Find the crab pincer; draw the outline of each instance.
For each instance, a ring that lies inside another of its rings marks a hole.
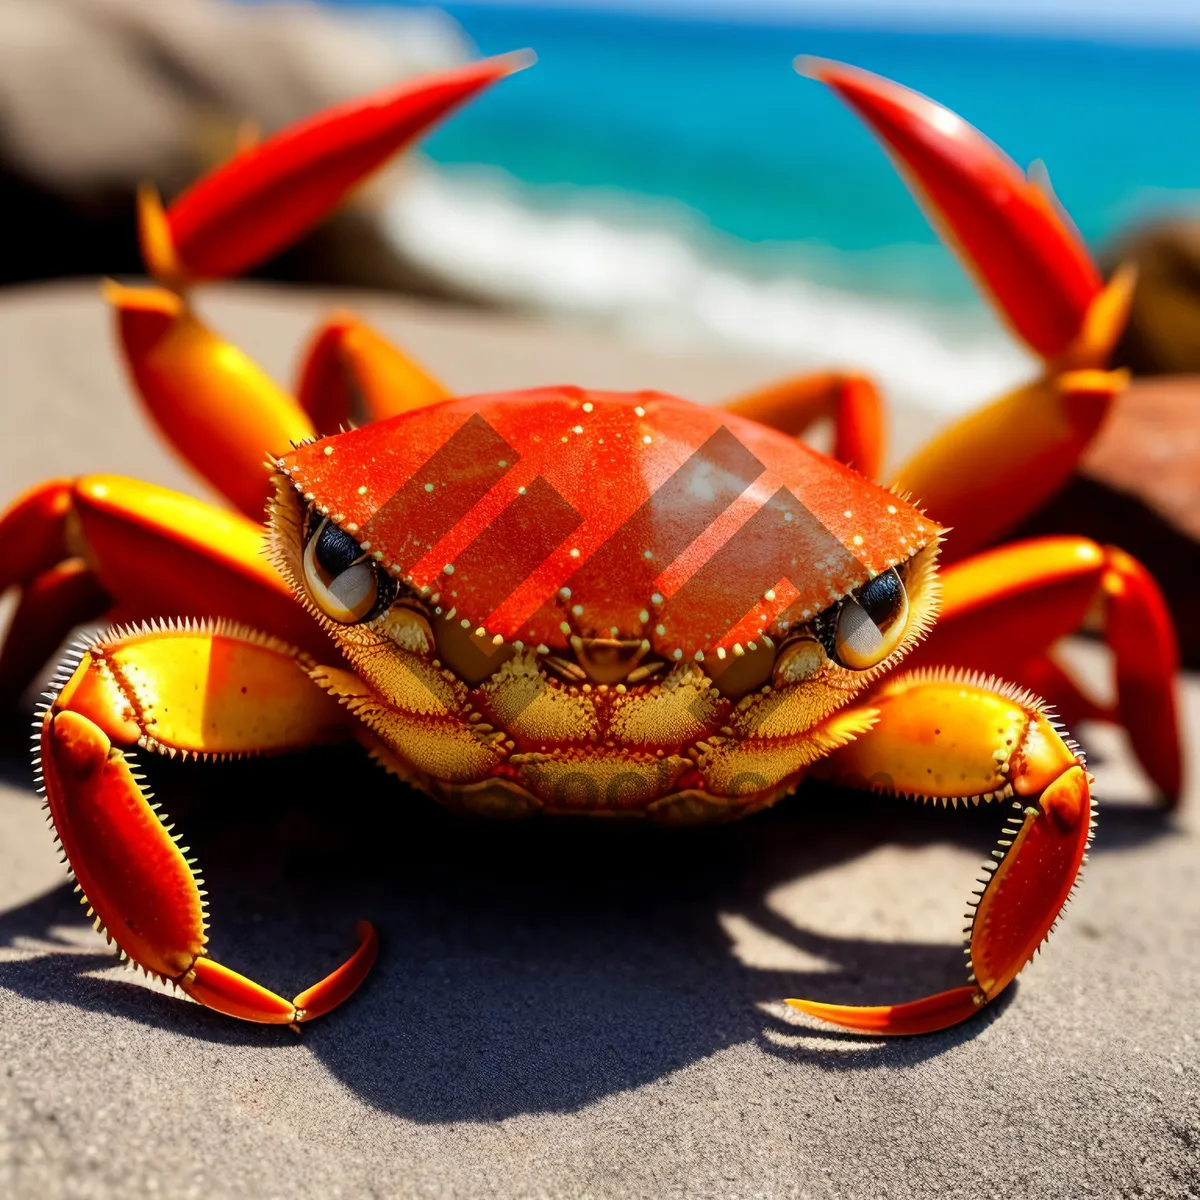
[[[152,186],[143,187],[139,197],[139,230],[143,258],[150,273],[163,284],[179,291],[194,282],[236,276],[286,247],[335,208],[352,189],[441,118],[495,81],[530,64],[533,55],[519,52],[485,59],[462,67],[422,77],[324,111],[236,154],[230,161],[201,178],[165,209]]]
[[[1086,248],[1043,186],[1031,180],[995,144],[953,112],[914,91],[869,72],[832,61],[801,56],[795,63],[798,71],[826,84],[866,123],[882,143],[939,233],[959,255],[1021,339],[1047,361],[1065,355],[1083,329],[1088,313],[1105,286]]]
[[[1105,284],[1084,243],[1043,181],[1030,177],[978,130],[949,109],[891,80],[833,61],[801,57],[796,70],[829,86],[867,125],[878,138],[941,238],[955,253],[1010,328],[1045,364],[1043,375],[949,426],[900,467],[892,481],[899,490],[916,497],[956,533],[947,546],[947,559],[957,559],[985,545],[1035,511],[1062,487],[1128,381],[1125,373],[1104,370],[1128,316],[1135,274],[1123,267]]]
[[[808,1014],[856,1031],[894,1035],[929,1033],[959,1023],[1000,994],[1019,973],[1050,934],[1075,885],[1095,829],[1090,780],[1078,748],[1062,735],[1039,701],[1023,690],[968,674],[942,670],[915,672],[886,685],[873,701],[877,717],[870,735],[837,750],[818,770],[834,781],[882,793],[959,804],[1010,800],[1013,807],[967,916],[967,950],[971,973],[969,984],[898,1005],[852,1006],[789,998],[788,1004]]]
[[[367,921],[357,924],[358,948],[339,968],[289,1001],[209,957],[203,882],[145,791],[127,748],[137,744],[168,753],[198,756],[277,752],[311,742],[336,740],[344,726],[340,707],[316,687],[296,687],[305,658],[276,640],[222,625],[188,624],[131,631],[92,643],[36,724],[41,778],[49,816],[89,916],[126,959],[213,1010],[260,1023],[294,1025],[327,1012],[348,997],[365,978],[377,954],[377,937]]]

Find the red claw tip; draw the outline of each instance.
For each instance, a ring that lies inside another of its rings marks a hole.
[[[973,1015],[986,1001],[984,994],[976,986],[963,986],[901,1005],[861,1006],[846,1006],[789,998],[787,1004],[814,1017],[859,1033],[892,1036],[915,1035],[938,1031],[957,1024]]]
[[[1073,347],[1104,284],[1083,243],[1056,203],[997,147],[961,117],[919,93],[880,76],[830,60],[801,57],[794,62],[797,71],[830,87],[868,126],[890,153],[936,230],[985,289],[1012,329],[1043,359],[1054,362]]]

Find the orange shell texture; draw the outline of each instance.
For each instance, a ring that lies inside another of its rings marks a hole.
[[[304,445],[278,460],[294,485],[398,578],[489,637],[563,651],[573,636],[645,638],[663,658],[691,660],[802,623],[875,574],[906,559],[940,532],[919,509],[793,438],[736,416],[661,393],[613,393],[556,387],[454,399]]]

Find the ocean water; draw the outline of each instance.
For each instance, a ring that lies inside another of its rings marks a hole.
[[[483,54],[530,46],[539,64],[503,82],[436,131],[422,147],[441,168],[396,198],[392,229],[406,249],[468,287],[547,310],[609,321],[635,337],[677,343],[719,341],[797,365],[864,365],[907,394],[956,408],[1020,376],[1029,365],[979,301],[964,273],[939,243],[874,140],[832,95],[791,68],[798,52],[840,59],[889,76],[939,100],[978,126],[1022,165],[1042,159],[1059,198],[1097,252],[1120,230],[1161,212],[1200,211],[1200,48],[1022,36],[770,25],[511,6],[442,4]]]

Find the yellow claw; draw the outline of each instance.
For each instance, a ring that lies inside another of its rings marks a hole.
[[[968,985],[900,1005],[846,1006],[791,999],[787,1003],[813,1016],[857,1031],[892,1035],[925,1033],[955,1025],[997,996],[1023,968],[1053,928],[1077,879],[1093,830],[1090,781],[1074,749],[1064,741],[1035,698],[1008,686],[997,686],[973,676],[942,672],[906,675],[885,686],[871,699],[879,718],[869,734],[836,750],[819,768],[831,779],[876,791],[950,801],[995,801],[1016,797],[977,906],[971,921],[969,949],[973,975]]]
[[[204,899],[190,863],[144,793],[122,747],[138,743],[170,753],[219,754],[283,751],[344,735],[346,715],[333,699],[306,679],[298,653],[272,640],[226,627],[152,630],[97,642],[87,653],[41,718],[41,762],[48,808],[59,839],[96,924],[136,965],[173,983],[198,1002],[225,1013],[257,1022],[294,1024],[322,1014],[349,996],[362,982],[374,961],[378,939],[368,922],[358,925],[359,947],[342,966],[290,1002],[208,957]]]

